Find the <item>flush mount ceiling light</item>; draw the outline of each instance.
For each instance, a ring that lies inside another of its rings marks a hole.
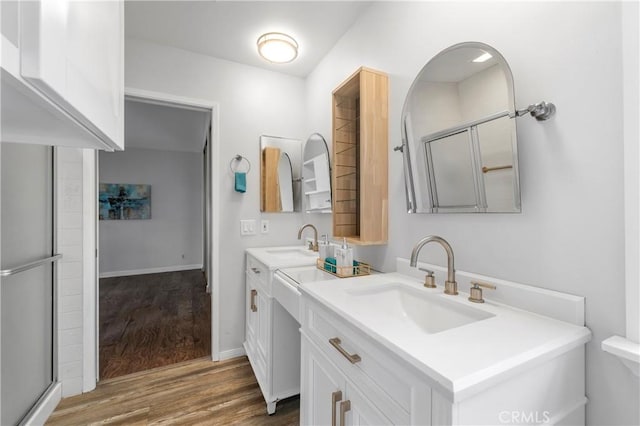
[[[270,62],[275,63],[287,63],[292,61],[298,56],[298,44],[293,38],[283,33],[272,32],[264,34],[258,38],[257,43],[258,51],[261,57]]]
[[[472,62],[477,63],[481,63],[486,61],[493,57],[492,56],[490,53],[486,52],[484,53],[473,60]]]

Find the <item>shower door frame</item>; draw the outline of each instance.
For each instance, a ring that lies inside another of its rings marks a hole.
[[[57,147],[51,146],[52,152],[51,156],[52,166],[51,181],[52,201],[51,222],[52,230],[51,234],[52,242],[52,256],[49,258],[52,265],[52,343],[51,348],[52,354],[52,359],[51,382],[34,404],[21,420],[19,425],[28,424],[43,424],[58,403],[62,397],[62,387],[59,378],[59,363],[58,352],[59,344],[58,321],[58,307],[59,303],[58,296],[58,260],[62,257],[58,252],[57,230],[58,220],[57,210],[58,202],[57,186],[58,172],[56,165],[57,163]],[[0,275],[0,287],[4,278]],[[0,383],[0,396],[2,392],[1,381]],[[2,409],[0,397],[0,414]],[[1,349],[0,351],[0,363],[1,361]],[[25,270],[22,270],[15,273],[19,273]],[[0,293],[0,303],[1,301],[1,291]]]

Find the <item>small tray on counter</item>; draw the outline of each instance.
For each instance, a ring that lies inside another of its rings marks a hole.
[[[317,268],[323,271],[331,274],[340,278],[346,278],[362,276],[369,275],[371,272],[371,267],[368,263],[360,262],[356,261],[357,266],[338,266],[334,264],[326,262],[325,259],[318,258],[316,262]],[[349,274],[349,270],[352,272]]]

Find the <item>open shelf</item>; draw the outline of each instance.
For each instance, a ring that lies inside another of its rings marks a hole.
[[[359,69],[333,92],[333,198],[334,202],[333,219],[333,234],[335,238],[345,237],[350,243],[362,245],[387,243],[388,161],[388,78],[386,74],[363,67]]]

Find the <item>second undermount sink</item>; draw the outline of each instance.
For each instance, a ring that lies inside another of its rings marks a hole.
[[[494,316],[493,314],[467,306],[452,300],[446,300],[443,296],[425,292],[399,283],[390,283],[373,287],[353,289],[346,291],[348,304],[350,313],[357,315],[359,319],[379,330],[388,329],[415,331],[427,334],[433,334],[489,318]]]
[[[282,248],[275,248],[266,250],[266,253],[273,256],[282,257],[300,256],[317,257],[318,253],[311,250],[306,249],[303,247],[286,247]]]

